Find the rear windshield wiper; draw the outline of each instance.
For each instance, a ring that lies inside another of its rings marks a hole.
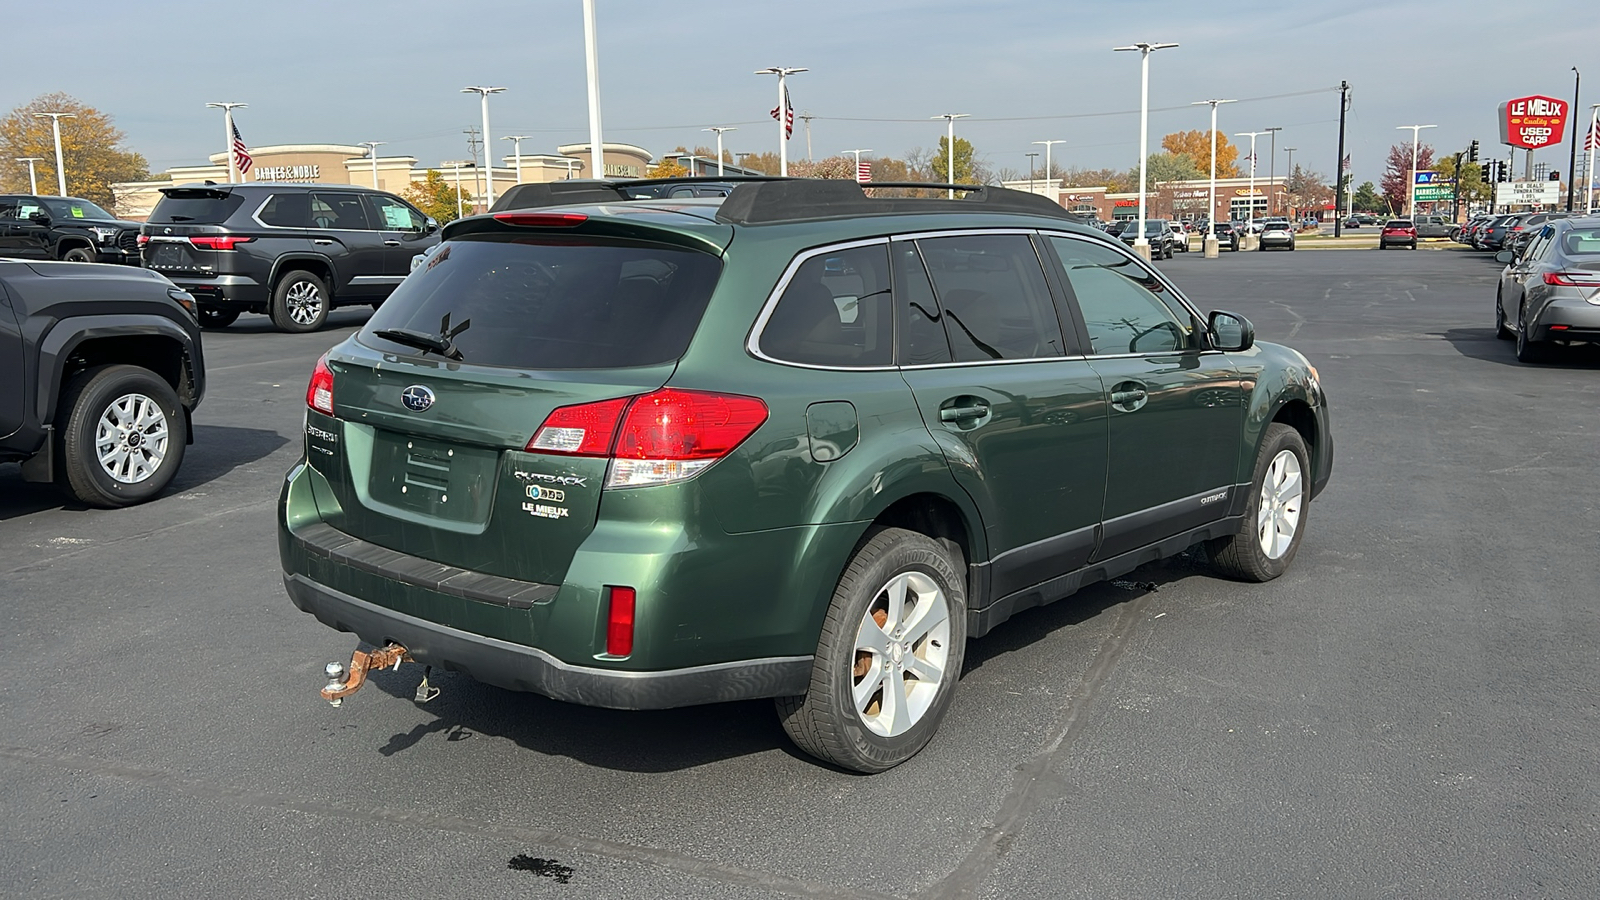
[[[395,328],[381,329],[373,332],[378,337],[428,352],[432,352],[458,362],[463,356],[453,343],[454,338],[469,328],[471,324],[470,318],[463,321],[453,329],[450,328],[450,316],[447,312],[442,318],[439,333],[431,334],[408,328]]]

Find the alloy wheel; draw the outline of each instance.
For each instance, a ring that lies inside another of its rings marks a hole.
[[[917,724],[929,710],[948,674],[951,626],[946,597],[935,581],[924,573],[914,571],[897,574],[878,591],[860,623],[855,648],[851,690],[852,705],[866,728],[883,737],[900,737]]]
[[[167,454],[169,434],[166,414],[155,400],[143,394],[130,393],[121,396],[107,406],[97,421],[95,447],[97,460],[106,474],[119,483],[136,484],[147,480],[159,469]]]
[[[1304,490],[1300,460],[1292,450],[1284,449],[1274,457],[1263,478],[1257,510],[1257,534],[1262,551],[1268,559],[1281,559],[1292,545],[1300,522]]]
[[[290,286],[285,295],[285,305],[292,320],[297,324],[307,326],[315,324],[321,314],[324,300],[316,284],[306,281],[300,281]]]

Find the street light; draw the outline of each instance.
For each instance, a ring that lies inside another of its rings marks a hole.
[[[462,89],[461,93],[479,93],[481,101],[482,121],[482,140],[484,149],[486,186],[485,193],[485,208],[491,207],[494,202],[493,169],[492,152],[488,149],[492,144],[490,129],[488,102],[489,95],[505,91],[504,87],[469,86]]]
[[[947,178],[950,184],[955,183],[955,150],[953,130],[953,124],[956,119],[967,117],[971,114],[942,114],[929,118],[934,119],[945,119],[947,123]],[[954,199],[954,189],[947,189],[947,199]]]
[[[1141,42],[1129,46],[1112,48],[1116,51],[1139,51],[1141,55],[1141,96],[1139,178],[1138,233],[1133,245],[1136,252],[1149,259],[1149,243],[1145,235],[1148,139],[1148,78],[1150,54],[1156,50],[1179,47],[1178,43],[1155,43]]]
[[[687,154],[679,158],[682,160],[687,160],[688,177],[695,177],[695,161],[701,158],[694,154]]]
[[[376,148],[388,142],[359,142],[361,146],[367,147],[369,151],[369,155],[371,162],[371,171],[374,190],[379,190]]]
[[[1211,149],[1210,183],[1208,200],[1207,229],[1206,242],[1215,242],[1215,220],[1216,216],[1215,193],[1217,142],[1217,105],[1238,101],[1229,99],[1213,99],[1211,100],[1194,102],[1190,105],[1209,105],[1211,109],[1211,127],[1210,131]]]
[[[206,108],[219,108],[224,111],[225,145],[229,183],[235,183],[237,170],[237,162],[234,151],[234,127],[232,117],[232,111],[236,108],[245,108],[248,104],[235,102],[208,102]],[[236,180],[242,181],[242,173],[238,173],[240,177]]]
[[[1035,160],[1040,154],[1037,152],[1028,152],[1024,154],[1029,158],[1030,172],[1029,170],[1030,193],[1035,193],[1035,187],[1034,166]]]
[[[1035,145],[1043,144],[1046,148],[1045,153],[1046,162],[1044,176],[1047,181],[1052,178],[1051,148],[1054,144],[1068,142],[1064,139],[1037,141],[1031,142]]]
[[[583,0],[583,9],[588,103],[590,132],[590,154],[592,177],[598,179],[604,176],[601,111],[599,88],[597,40],[594,0]],[[569,166],[569,181],[571,171]]]
[[[19,162],[26,162],[28,165],[30,181],[30,193],[37,195],[37,183],[34,164],[39,161],[44,161],[46,158],[38,157],[28,157],[24,158],[15,158]]]
[[[859,184],[861,180],[860,176],[861,156],[862,153],[874,152],[869,148],[865,149],[854,149],[841,151],[841,153],[853,154],[855,161],[855,167],[856,179]]]
[[[1257,136],[1268,133],[1265,131],[1237,133],[1234,136],[1250,136],[1251,142],[1249,188],[1248,204],[1247,227],[1253,226],[1255,202],[1255,185],[1256,163],[1255,140]]]
[[[1419,144],[1420,129],[1438,127],[1434,125],[1407,125],[1405,126],[1397,126],[1397,130],[1413,129],[1413,146],[1411,176],[1411,182],[1408,193],[1409,208],[1408,216],[1415,217],[1415,193]]]
[[[513,141],[516,179],[517,183],[521,184],[523,179],[522,160],[520,152],[520,141],[532,137],[524,135],[513,135],[509,136],[503,136],[501,139]]]
[[[721,178],[724,174],[723,135],[726,131],[739,130],[735,127],[729,126],[713,126],[701,130],[716,133],[717,176]]]
[[[454,170],[455,189],[457,196],[457,219],[462,218],[464,213],[460,176],[460,160],[452,162]]]
[[[1292,180],[1293,176],[1292,154],[1298,148],[1286,147],[1286,152],[1288,156],[1286,167],[1286,179]],[[1286,185],[1286,194],[1292,199],[1294,195],[1287,190],[1287,183]]]
[[[1271,134],[1271,143],[1269,149],[1269,187],[1267,193],[1267,213],[1270,218],[1273,212],[1273,199],[1275,187],[1275,141],[1277,132],[1283,130],[1281,126],[1264,128],[1263,130]]]
[[[788,96],[786,90],[786,78],[790,75],[808,71],[805,67],[788,67],[776,66],[754,71],[754,74],[772,74],[778,77],[778,101],[775,114],[778,121],[780,144],[780,175],[787,178],[787,142],[791,125],[788,115],[792,104],[788,103]]]

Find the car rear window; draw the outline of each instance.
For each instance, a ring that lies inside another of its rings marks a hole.
[[[706,253],[662,245],[555,236],[471,235],[446,242],[398,287],[371,318],[359,337],[364,344],[409,355],[422,352],[378,337],[377,331],[400,328],[436,335],[444,316],[450,315],[452,338],[465,364],[544,370],[620,368],[660,364],[681,358],[700,321],[721,272],[721,260]]]
[[[179,223],[216,224],[224,222],[243,202],[243,196],[229,191],[195,190],[168,190],[155,206],[147,221],[153,224],[175,224]]]
[[[1563,236],[1562,241],[1563,248],[1567,255],[1600,255],[1600,228],[1575,228],[1570,230]]]
[[[1409,220],[1397,219],[1389,221],[1385,226],[1389,228],[1404,228],[1413,227],[1413,223]]]

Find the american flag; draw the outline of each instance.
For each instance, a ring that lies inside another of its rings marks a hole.
[[[232,126],[232,141],[231,152],[237,168],[241,175],[246,174],[250,171],[253,165],[253,160],[248,151],[235,122]]]
[[[783,88],[783,103],[781,107],[774,107],[769,114],[776,120],[780,120],[780,112],[782,112],[785,129],[785,140],[790,139],[793,133],[794,113],[786,85]]]
[[[857,179],[859,183],[866,183],[871,181],[871,174],[872,164],[869,162],[857,162]]]
[[[1596,135],[1594,126],[1592,124],[1585,139],[1584,148],[1585,151],[1596,149]]]

